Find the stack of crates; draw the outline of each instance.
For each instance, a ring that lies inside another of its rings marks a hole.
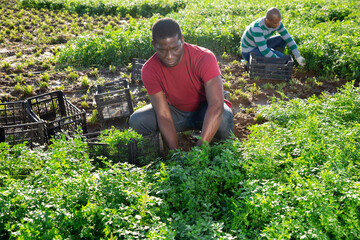
[[[8,102],[0,104],[0,142],[6,142],[11,145],[15,145],[26,141],[28,146],[32,147],[38,144],[42,145],[47,143],[48,138],[44,122],[40,120],[30,112],[28,107],[25,101],[17,101],[15,102]]]
[[[141,75],[141,71],[143,66],[146,61],[145,59],[133,59],[132,66],[131,80],[140,81],[142,81]]]
[[[257,56],[253,53],[250,54],[249,71],[249,75],[251,79],[258,77],[262,79],[285,80],[290,80],[292,74],[294,62],[291,56],[286,54],[284,58],[269,58],[261,56]]]
[[[62,91],[55,91],[48,93],[39,95],[26,99],[26,102],[28,105],[32,114],[36,117],[38,121],[42,120],[45,121],[48,135],[52,137],[61,132],[68,132],[70,135],[76,132],[79,126],[82,128],[83,133],[87,133],[86,116],[86,111],[81,111],[67,99]]]
[[[97,85],[96,90],[95,98],[99,119],[102,121],[115,118],[128,117],[133,113],[133,106],[130,93],[129,84],[127,79],[122,79],[120,80],[111,82],[101,85]]]
[[[115,162],[127,162],[134,165],[139,166],[143,166],[149,164],[157,158],[162,156],[164,152],[164,148],[162,138],[160,133],[155,133],[151,135],[144,136],[139,140],[134,139],[127,144],[119,144],[116,146],[110,146],[109,144],[105,143],[98,142],[97,138],[100,134],[100,132],[96,133],[86,134],[89,151],[90,156],[96,159],[100,156],[103,156]]]

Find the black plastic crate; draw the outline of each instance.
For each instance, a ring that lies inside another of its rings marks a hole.
[[[95,100],[96,102],[99,120],[106,120],[114,118],[126,117],[130,116],[133,112],[133,106],[130,93],[129,84],[127,79],[123,79],[116,81],[110,82],[103,85],[97,85],[96,89]]]
[[[133,59],[132,64],[131,80],[135,80],[142,81],[141,75],[141,71],[143,66],[146,61],[145,59]]]
[[[115,147],[110,146],[109,144],[97,142],[98,141],[95,140],[91,141],[87,141],[89,152],[90,157],[91,157],[97,160],[99,157],[103,156],[115,162],[126,162],[133,163],[132,158],[131,150],[132,148],[132,143],[130,144],[119,144]]]
[[[131,148],[132,156],[132,160],[135,164],[139,166],[143,166],[150,163],[155,161],[155,159],[164,155],[164,146],[162,138],[160,133],[153,133],[155,134],[144,136],[142,136],[142,139],[138,142],[135,141],[132,145],[132,150]]]
[[[48,139],[45,125],[43,121],[39,120],[34,116],[31,113],[30,109],[26,106],[26,102],[22,101],[17,101],[15,102],[8,102],[0,104],[0,142],[7,142],[11,145],[19,144],[25,141],[27,141],[28,146],[32,147],[38,144],[42,145],[46,143]]]
[[[133,164],[137,166],[143,166],[150,163],[154,161],[159,157],[163,155],[164,151],[163,142],[160,133],[156,133],[151,135],[146,136],[142,136],[141,140],[133,140],[126,144],[119,144],[114,147],[106,143],[102,143],[98,142],[97,136],[99,136],[100,132],[95,133],[90,133],[86,134],[89,151],[90,156],[97,160],[100,156],[104,156],[116,162],[127,162]]]
[[[254,77],[259,77],[263,79],[286,80],[290,80],[292,74],[294,62],[291,56],[286,54],[284,58],[270,58],[259,56],[254,55],[256,54],[250,53],[249,71],[249,75],[251,79],[256,78]]]
[[[83,133],[87,133],[86,116],[86,111],[81,111],[66,98],[65,94],[61,91],[55,91],[48,93],[39,95],[26,99],[26,101],[29,105],[29,107],[33,114],[40,120],[45,121],[48,135],[52,137],[61,132],[68,132],[70,135],[76,132],[79,126],[81,126]]]

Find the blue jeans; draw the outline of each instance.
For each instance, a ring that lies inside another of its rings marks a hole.
[[[181,132],[189,130],[201,130],[208,105],[207,103],[203,103],[196,112],[185,112],[178,109],[171,105],[170,104],[170,109],[174,124],[177,132]],[[138,134],[148,135],[159,131],[155,110],[153,108],[151,104],[149,104],[141,108],[136,111],[130,116],[129,123],[130,127],[134,129]],[[220,139],[225,139],[231,136],[234,127],[232,110],[224,103],[224,112],[222,121],[218,130],[216,134],[215,133],[215,138]]]
[[[284,49],[286,46],[286,42],[282,39],[280,35],[270,37],[267,41],[267,45],[278,57],[283,58],[284,58],[284,54],[279,51],[275,50],[276,49]],[[259,48],[257,47],[255,48],[249,52],[245,53],[246,52],[242,52],[242,57],[247,61],[249,61],[251,52],[254,52],[256,56],[263,56],[259,50]]]

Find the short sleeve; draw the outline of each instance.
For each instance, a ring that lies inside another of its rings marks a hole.
[[[160,81],[156,78],[160,77],[156,73],[155,69],[148,65],[150,64],[145,64],[142,69],[141,73],[141,77],[144,85],[147,90],[148,94],[151,95],[155,94],[161,91],[162,91],[161,84],[160,86]]]
[[[198,65],[196,69],[198,69],[197,73],[200,78],[205,83],[215,77],[221,75],[221,72],[217,62],[217,60],[215,56],[212,52],[209,51],[204,54],[201,57],[198,63]]]

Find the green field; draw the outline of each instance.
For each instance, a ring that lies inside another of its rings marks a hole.
[[[182,27],[186,41],[204,46],[218,53],[226,52],[234,54],[239,53],[239,43],[241,36],[247,25],[257,18],[264,16],[268,8],[276,5],[282,13],[284,23],[298,44],[301,53],[307,60],[307,69],[319,71],[325,76],[330,78],[336,75],[350,80],[360,78],[359,61],[360,50],[359,45],[360,40],[359,31],[359,1],[284,1],[280,4],[275,1],[250,1],[246,3],[235,1],[194,1],[188,0],[184,8],[176,9],[171,13],[164,15],[177,19]],[[152,18],[132,21],[122,29],[118,31],[107,31],[103,35],[95,37],[86,37],[77,39],[70,43],[60,57],[60,61],[78,63],[86,65],[95,64],[107,65],[112,64],[123,64],[130,61],[132,57],[145,58],[151,56],[152,50],[150,43],[150,25],[161,16],[154,14]],[[110,57],[107,52],[115,50],[116,54]]]
[[[76,70],[84,68],[92,75],[97,75],[96,68],[115,66],[128,66],[132,58],[148,58],[153,52],[150,43],[150,25],[159,18],[166,15],[178,20],[183,30],[186,41],[208,47],[218,55],[240,57],[239,42],[243,31],[248,24],[265,13],[268,8],[275,5],[281,10],[284,23],[298,44],[300,51],[307,60],[307,66],[300,71],[319,73],[302,85],[314,87],[324,82],[340,78],[348,82],[335,94],[324,93],[304,99],[286,97],[283,93],[283,99],[274,98],[271,104],[259,107],[255,115],[260,123],[250,127],[251,132],[246,139],[233,138],[227,141],[193,148],[189,151],[175,151],[163,158],[152,159],[151,164],[141,167],[129,164],[123,158],[115,162],[99,155],[95,159],[80,134],[73,137],[62,136],[52,140],[51,146],[31,149],[24,144],[13,146],[0,142],[0,239],[360,239],[360,90],[358,83],[360,76],[360,20],[359,1],[267,1],[192,1],[130,1],[22,0],[13,5],[15,10],[5,8],[6,1],[1,1],[0,42],[3,48],[14,45],[15,53],[13,57],[22,60],[21,45],[31,46],[35,59],[26,59],[26,71],[33,72],[42,69],[39,82],[47,83],[55,76],[64,76],[61,83],[79,84]],[[9,69],[21,68],[1,60],[1,80],[12,80],[11,87],[25,86],[30,76],[17,75],[13,78],[6,75]],[[132,132],[114,130],[103,134],[101,141],[113,145],[139,136]],[[51,58],[41,59],[40,54],[46,51],[49,45],[54,46]],[[311,79],[314,85],[306,85]]]

